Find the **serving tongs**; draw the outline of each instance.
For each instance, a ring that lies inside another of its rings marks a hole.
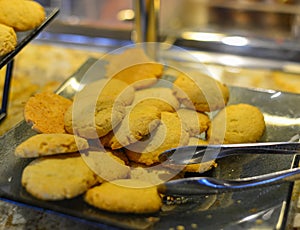
[[[186,196],[192,195],[215,194],[238,191],[265,186],[269,186],[286,182],[291,182],[300,179],[300,168],[293,168],[285,170],[278,171],[267,174],[245,178],[229,180],[220,179],[209,177],[194,177],[172,180],[158,186],[158,192],[169,195],[182,195]],[[213,160],[234,155],[249,154],[283,154],[294,155],[300,153],[300,143],[286,142],[268,142],[266,143],[244,144],[216,145],[210,145],[188,146],[172,149],[162,153],[160,157],[162,161],[168,161],[167,163],[179,165],[202,163]]]

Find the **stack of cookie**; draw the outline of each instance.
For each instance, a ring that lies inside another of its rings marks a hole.
[[[40,25],[44,21],[45,17],[45,11],[43,7],[38,3],[34,1],[28,0],[21,0],[23,1],[15,0],[0,0],[0,56],[4,55],[14,50],[17,44],[17,37],[16,32],[21,31],[25,31],[33,29]]]
[[[188,73],[172,69],[173,76],[172,80],[167,80],[162,77],[169,67],[152,61],[143,55],[136,58],[144,63],[131,60],[127,68],[124,64],[114,60],[128,60],[128,51],[109,59],[107,78],[98,80],[88,84],[70,100],[53,93],[39,93],[30,98],[25,105],[25,119],[38,133],[16,147],[15,153],[19,157],[36,158],[25,169],[22,176],[22,184],[30,194],[40,199],[49,200],[68,199],[83,194],[84,199],[88,204],[104,210],[116,212],[146,213],[159,211],[163,203],[155,187],[167,180],[184,176],[186,172],[201,173],[217,166],[214,161],[184,166],[176,166],[161,162],[160,155],[163,151],[185,145],[255,142],[262,136],[265,128],[264,117],[258,108],[249,104],[227,105],[229,94],[227,86],[202,73]],[[121,71],[114,71],[120,67]]]

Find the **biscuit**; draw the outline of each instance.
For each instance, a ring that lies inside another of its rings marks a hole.
[[[19,157],[26,158],[36,157],[43,156],[61,154],[69,153],[73,153],[82,150],[88,149],[89,145],[86,139],[76,136],[69,134],[62,134],[38,134],[31,137],[26,140],[16,147],[15,151],[15,155]]]
[[[66,111],[72,103],[72,101],[54,93],[50,92],[42,92],[35,95],[29,98],[25,105],[24,110],[24,116],[27,123],[32,123],[32,129],[40,133],[66,133],[64,126],[64,115]]]
[[[86,154],[82,155],[83,158],[86,163],[93,172],[98,175],[98,179],[101,183],[105,181],[110,181],[118,179],[128,178],[130,171],[130,167],[125,165],[125,161],[121,158],[120,159],[119,154],[118,154],[113,151],[102,149],[104,150],[88,151]]]
[[[25,0],[19,1],[21,0],[0,0],[0,23],[4,24],[13,28],[17,31],[24,31],[33,29],[39,26],[45,20],[46,14],[45,10],[39,3],[35,1]]]
[[[154,213],[159,211],[162,206],[162,200],[160,196],[157,191],[156,187],[149,183],[144,181],[139,180],[127,179],[121,179],[111,182],[106,182],[98,186],[92,188],[87,191],[84,198],[87,203],[91,205],[100,209],[112,212],[125,213],[134,213],[138,214],[149,213]]]
[[[258,141],[262,136],[264,132],[265,128],[265,124],[264,117],[261,111],[256,107],[252,105],[246,104],[233,104],[235,105],[230,105],[221,110],[213,119],[210,127],[207,133],[208,137],[210,143],[218,144],[225,143],[223,144],[246,143],[250,143]]]
[[[156,88],[157,87],[153,88],[144,89],[136,91],[134,100],[132,104],[134,105],[138,103],[141,103],[155,106],[161,111],[173,112],[178,109],[180,105],[178,100],[177,99],[173,94],[172,90],[169,88],[158,87]]]
[[[160,78],[163,72],[163,65],[159,63],[151,62],[148,63],[136,64],[128,67],[124,69],[112,76],[113,80],[114,79],[122,80],[136,89],[141,89],[149,87],[153,85],[157,82],[158,78]]]
[[[120,124],[113,130],[105,136],[101,137],[100,139],[103,146],[108,147],[114,149],[119,149],[123,147],[136,142],[140,140],[146,136],[151,132],[159,125],[161,112],[154,106],[145,105],[141,104],[137,104],[131,109],[128,112]]]
[[[86,98],[79,98],[74,100],[73,106],[69,107],[66,112],[64,116],[64,124],[65,128],[68,133],[75,133],[75,134],[86,138],[93,139],[104,136],[107,134],[122,121],[126,113],[125,106],[124,104],[120,102],[115,100],[114,96],[102,96],[97,100],[96,105]]]
[[[177,113],[183,124],[190,136],[194,136],[202,133],[208,130],[210,124],[210,120],[207,114],[188,109],[183,109],[185,108],[177,110]]]
[[[187,145],[193,146],[198,145],[207,145],[209,144],[207,140],[205,140],[195,137],[191,137],[190,136],[189,141]]]
[[[39,199],[46,200],[54,200],[71,199],[87,191],[89,188],[97,183],[97,176],[91,171],[82,158],[80,154],[73,154],[71,155],[65,155],[46,157],[36,159],[26,166],[23,172],[21,181],[27,192]]]
[[[216,80],[206,75],[201,73],[197,73],[195,77],[195,73],[190,76],[184,74],[180,74],[174,82],[173,87],[174,94],[182,104],[186,106],[187,108],[196,110],[200,112],[205,112],[214,111],[223,108],[227,103],[229,99],[229,91],[227,86]]]
[[[161,117],[161,123],[157,129],[152,133],[151,137],[142,141],[135,143],[127,147],[126,148],[125,152],[129,159],[130,160],[138,163],[142,163],[147,165],[151,165],[155,163],[160,163],[159,155],[166,150],[180,146],[188,144],[189,140],[189,134],[187,133],[182,125],[180,120],[176,114],[167,112],[162,112]]]
[[[17,44],[17,36],[15,32],[12,27],[7,26],[3,24],[0,24],[0,56],[2,56],[14,50]]]

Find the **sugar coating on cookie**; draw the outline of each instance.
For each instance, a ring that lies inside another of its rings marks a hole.
[[[190,75],[180,74],[174,82],[173,88],[174,94],[182,104],[184,104],[187,108],[196,110],[201,112],[205,112],[214,111],[223,108],[227,103],[229,99],[229,91],[227,86],[216,80],[204,74],[200,73],[193,73]]]
[[[17,44],[17,36],[15,32],[12,27],[7,26],[3,24],[0,24],[0,56],[4,55],[14,50]]]
[[[122,179],[111,182],[106,182],[98,186],[92,188],[87,191],[85,195],[85,201],[89,204],[100,209],[112,212],[125,213],[134,213],[138,214],[149,213],[154,213],[159,211],[162,205],[162,200],[160,196],[157,191],[156,187],[149,183],[144,181],[139,180],[127,179]]]
[[[27,192],[39,199],[46,200],[54,200],[71,199],[87,191],[89,188],[97,183],[97,177],[89,168],[80,155],[81,154],[73,154],[75,155],[43,157],[36,159],[26,166],[23,172],[21,181]]]
[[[227,143],[225,144],[234,143],[250,143],[258,141],[262,136],[266,127],[263,114],[258,107],[248,104],[234,104],[226,107],[217,114],[212,121],[211,126],[208,131],[208,138],[210,143]]]
[[[39,93],[29,98],[25,105],[24,110],[24,115],[26,122],[32,124],[32,129],[33,129],[40,133],[66,133],[64,126],[64,115],[66,111],[72,103],[72,101],[54,93],[50,92],[42,92],[44,93]]]
[[[0,0],[0,23],[7,25],[13,28],[17,31],[24,31],[33,29],[40,25],[45,20],[46,14],[45,10],[39,3],[35,1],[23,0],[22,1],[16,0]]]
[[[19,157],[27,158],[59,154],[72,153],[82,150],[88,149],[89,145],[87,140],[83,138],[69,134],[63,134],[57,133],[59,134],[38,134],[31,137],[26,140],[16,147],[15,151],[15,155]]]

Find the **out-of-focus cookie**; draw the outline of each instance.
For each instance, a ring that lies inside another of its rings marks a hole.
[[[140,140],[146,136],[151,132],[159,125],[160,121],[161,112],[154,106],[145,105],[141,104],[137,104],[131,109],[129,109],[126,115],[122,121],[118,126],[105,136],[101,137],[100,139],[103,146],[108,147],[114,149],[119,149],[123,147],[136,142]]]
[[[26,122],[32,124],[32,129],[33,129],[40,133],[66,133],[64,126],[64,115],[66,111],[71,105],[72,101],[54,93],[50,92],[42,92],[35,95],[29,98],[25,105],[24,110],[24,115]]]
[[[207,114],[195,111],[196,110],[186,109],[183,108],[176,111],[180,119],[190,136],[194,136],[200,134],[208,130],[210,124],[210,120]]]
[[[86,98],[75,99],[73,105],[69,107],[65,114],[64,119],[65,128],[68,133],[75,133],[75,134],[86,138],[93,139],[104,136],[120,123],[126,114],[125,105],[117,100],[117,102],[113,96],[102,96],[97,100],[96,104],[94,104]]]
[[[127,179],[121,179],[111,182],[106,182],[98,186],[92,188],[87,191],[85,195],[85,201],[89,204],[100,209],[112,212],[125,213],[134,213],[138,214],[158,212],[162,205],[162,200],[160,196],[157,191],[156,187],[149,183],[144,181],[139,180]]]
[[[129,176],[130,170],[129,166],[125,166],[125,161],[120,156],[118,153],[110,150],[102,149],[103,150],[88,151],[86,154],[82,155],[83,158],[91,170],[93,170],[95,174],[97,174],[99,178],[98,177],[99,182],[110,181],[118,179],[122,179],[130,177]],[[125,154],[124,157],[126,157]]]
[[[184,104],[187,108],[196,110],[201,112],[205,112],[214,111],[223,108],[227,104],[229,97],[229,91],[227,86],[212,78],[204,74],[200,73],[193,73],[189,76],[184,74],[180,74],[175,81],[173,86],[173,90],[175,95],[182,104]]]
[[[25,0],[19,1],[21,0],[0,0],[0,23],[7,25],[13,28],[17,31],[24,31],[33,29],[40,25],[45,19],[46,15],[45,10],[39,3],[35,1]]]
[[[124,69],[112,76],[113,79],[118,79],[123,81],[132,86],[136,89],[140,89],[150,87],[148,86],[154,85],[161,76],[163,72],[163,65],[159,63],[151,62],[148,63],[136,64],[128,67]]]
[[[264,117],[261,111],[255,106],[247,104],[234,104],[226,107],[217,114],[212,121],[211,125],[207,133],[208,137],[210,143],[220,144],[222,143],[226,144],[233,143],[249,143],[258,141],[262,136],[264,132],[265,128],[265,124]]]
[[[134,105],[138,103],[141,103],[155,106],[162,111],[173,112],[179,108],[180,104],[176,97],[174,96],[172,91],[170,88],[156,87],[152,88],[144,89],[136,91],[134,100],[132,104]]]
[[[29,193],[38,199],[47,200],[60,200],[73,198],[83,193],[97,183],[97,177],[89,168],[80,155],[81,154],[75,154],[71,155],[65,155],[37,158],[27,166],[25,168],[22,175],[22,184]]]
[[[69,134],[63,134],[57,133],[59,134],[38,134],[31,137],[26,140],[16,147],[15,151],[15,155],[20,157],[27,158],[59,154],[72,153],[82,150],[88,149],[89,145],[86,139],[76,136]]]
[[[15,32],[13,28],[5,25],[4,24],[0,24],[0,56],[4,55],[14,50],[17,44],[17,37]]]
[[[155,163],[160,163],[159,155],[166,150],[180,146],[188,144],[189,140],[189,135],[186,131],[176,113],[162,112],[161,117],[161,123],[157,129],[153,132],[149,138],[138,142],[131,145],[126,148],[125,152],[129,159],[130,160],[138,163],[142,163],[147,165],[151,165]]]
[[[196,137],[191,137],[190,136],[189,141],[187,145],[191,146],[202,145],[207,145],[209,144],[207,140],[204,140],[200,138]]]

